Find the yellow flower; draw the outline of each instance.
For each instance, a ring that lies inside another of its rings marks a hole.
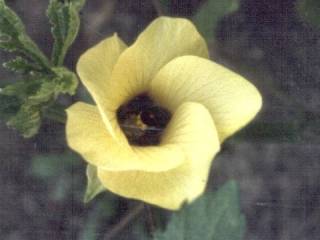
[[[219,151],[221,142],[244,126],[254,117],[261,107],[261,96],[254,86],[237,74],[209,60],[206,43],[190,21],[184,19],[161,17],[152,22],[139,36],[133,45],[128,47],[115,35],[104,40],[84,53],[77,64],[77,71],[83,83],[94,99],[96,107],[79,101],[67,110],[68,117],[66,129],[69,146],[82,155],[87,162],[97,167],[98,177],[106,188],[119,195],[129,198],[138,199],[168,209],[177,209],[185,202],[191,202],[204,192],[213,156]]]

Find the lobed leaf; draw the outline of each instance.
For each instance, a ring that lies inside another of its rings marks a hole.
[[[80,11],[82,9],[85,4],[86,0],[71,0],[72,3],[75,7],[77,11]]]
[[[21,57],[16,57],[16,58],[4,63],[3,66],[4,67],[14,72],[25,74],[27,74],[31,72],[32,71],[37,71],[37,72],[41,71],[41,68],[37,65],[32,63],[25,58]]]
[[[68,50],[74,41],[78,33],[80,25],[79,13],[78,12],[82,7],[85,1],[77,1],[75,0],[70,2],[66,1],[63,3],[56,0],[51,0],[47,11],[47,15],[52,25],[52,34],[54,38],[54,43],[52,55],[52,63],[56,66],[61,66]]]
[[[50,63],[46,57],[32,40],[27,34],[24,25],[19,17],[5,4],[4,0],[0,0],[0,48],[6,51],[13,52],[23,56],[34,64],[38,65],[42,69],[47,71],[50,67]]]
[[[154,239],[157,240],[199,240],[197,239],[206,240],[239,240],[243,239],[246,224],[244,216],[241,214],[239,204],[239,196],[237,184],[233,181],[229,181],[215,193],[209,192],[189,206],[185,206],[180,212],[173,214],[173,215],[165,231],[163,232],[156,232]]]
[[[27,34],[24,25],[18,16],[6,5],[4,0],[0,0],[0,48],[19,55],[14,59],[2,64],[8,69],[15,72],[23,74],[23,80],[8,85],[1,90],[0,95],[0,115],[7,123],[7,125],[16,129],[25,137],[31,137],[37,133],[40,127],[42,118],[49,114],[51,119],[53,114],[51,110],[52,106],[56,106],[54,102],[60,94],[75,94],[78,84],[78,80],[75,74],[66,68],[53,66]],[[71,0],[65,1],[51,0],[48,11],[48,15],[53,26],[52,31],[55,39],[55,43],[53,51],[53,65],[61,65],[68,49],[75,39],[77,35],[80,25],[78,12],[83,6],[86,0]],[[64,112],[60,110],[59,115],[60,122],[64,120],[63,116]]]
[[[52,69],[56,76],[54,79],[55,85],[55,91],[56,95],[61,94],[67,94],[74,95],[76,92],[78,85],[79,82],[77,77],[75,73],[72,72],[66,68],[62,67],[58,67],[56,68],[52,68]]]
[[[18,113],[17,114],[10,118],[7,124],[10,127],[12,127],[19,131],[24,137],[28,138],[34,136],[38,131],[40,127],[41,123],[41,118],[39,109],[35,106],[34,106],[27,104],[23,104],[19,109]]]

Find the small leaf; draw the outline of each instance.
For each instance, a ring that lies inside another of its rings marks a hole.
[[[80,11],[82,9],[85,4],[86,0],[71,0],[72,3],[75,7],[77,11]]]
[[[29,62],[27,59],[20,57],[18,57],[14,59],[4,63],[3,66],[8,69],[14,72],[16,72],[26,74],[32,71],[41,71],[41,69],[39,66]]]
[[[237,184],[233,181],[230,181],[222,187],[215,193],[208,192],[203,196],[192,204],[184,207],[181,211],[174,214],[173,215],[165,231],[163,232],[156,232],[154,240],[195,240],[199,239],[204,240],[239,240],[243,239],[246,224],[244,216],[241,214],[239,204],[239,196]]]
[[[214,39],[215,31],[218,24],[222,17],[235,11],[239,8],[239,0],[208,0],[202,4],[197,12],[193,18],[193,21],[197,27],[200,32],[205,38],[209,40]]]
[[[35,135],[38,131],[41,125],[42,113],[42,108],[47,107],[54,99],[55,87],[54,83],[44,79],[33,78],[35,79],[26,79],[22,81],[18,81],[17,83],[8,85],[1,90],[1,95],[18,99],[20,105],[15,106],[16,108],[15,115],[11,115],[9,119],[6,119],[8,126],[13,128],[19,131],[25,138],[29,138]]]
[[[318,0],[298,0],[296,3],[296,7],[298,12],[303,19],[311,24],[316,27],[320,27],[320,1]]]
[[[38,65],[45,70],[48,70],[50,67],[50,63],[46,57],[37,46],[26,33],[24,25],[18,16],[5,4],[4,0],[0,0],[0,48],[7,51],[16,53],[31,60],[33,63]]]
[[[44,105],[54,99],[55,84],[51,81],[44,81],[41,85],[37,92],[35,94],[28,97],[27,102],[31,105],[38,105],[40,110],[42,104],[43,105]]]
[[[55,90],[56,94],[61,94],[59,93],[74,95],[77,89],[78,85],[79,82],[77,77],[74,73],[70,71],[66,68],[62,67],[58,67],[56,68],[52,68],[53,72],[57,75],[56,76],[54,79],[55,85]]]
[[[8,126],[17,129],[25,138],[29,138],[35,135],[38,131],[40,127],[41,123],[41,118],[39,109],[37,107],[28,105],[29,104],[23,104],[15,116],[11,117],[7,123]]]
[[[36,93],[41,85],[41,80],[34,78],[33,80],[29,79],[17,81],[16,83],[10,84],[3,88],[1,92],[2,95],[10,96],[14,96],[21,100],[21,101],[25,101],[28,97],[30,95],[32,95]]]
[[[67,52],[69,48],[72,44],[77,36],[79,29],[80,25],[80,21],[78,12],[84,4],[84,1],[74,1],[70,2],[66,1],[63,3],[56,0],[51,0],[47,11],[47,15],[52,25],[52,34],[54,38],[54,43],[52,55],[52,61],[55,66],[60,66],[62,65]]]
[[[60,94],[75,94],[78,84],[78,80],[76,74],[64,67],[52,67],[51,63],[27,34],[23,23],[19,17],[6,5],[4,0],[0,0],[0,48],[16,54],[16,58],[5,63],[4,66],[10,70],[23,74],[23,80],[9,85],[1,89],[0,96],[0,116],[4,118],[8,126],[16,129],[25,137],[32,137],[37,133],[40,127],[42,119],[49,113],[51,119],[58,119],[53,117],[52,107],[55,101]],[[51,0],[48,12],[50,20],[53,24],[53,31],[55,39],[54,51],[54,57],[55,65],[61,65],[68,49],[74,41],[79,29],[79,18],[78,11],[84,6],[85,0]],[[64,122],[64,111],[60,111],[59,120]]]
[[[100,193],[104,191],[105,191],[105,187],[103,186],[98,178],[97,174],[97,170],[96,167],[90,164],[88,164],[87,169],[87,187],[84,198],[84,202],[87,203],[91,201],[93,199]]]

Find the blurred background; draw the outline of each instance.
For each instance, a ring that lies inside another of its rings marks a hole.
[[[241,201],[241,208],[247,219],[246,240],[317,240],[320,234],[320,86],[320,18],[313,18],[313,11],[320,10],[318,1],[307,1],[312,7],[308,8],[293,0],[242,0],[231,7],[229,13],[216,19],[208,17],[215,11],[205,6],[209,2],[205,0],[184,0],[156,1],[104,0],[89,0],[81,12],[82,24],[81,31],[67,58],[66,65],[73,69],[80,54],[86,49],[115,32],[130,45],[139,33],[155,18],[160,14],[185,17],[192,19],[196,22],[208,41],[212,59],[234,70],[253,82],[262,93],[264,101],[263,109],[253,123],[225,142],[212,167],[209,189],[216,189],[229,179],[236,179],[240,185]],[[31,139],[23,139],[15,130],[9,129],[0,119],[0,151],[1,155],[0,174],[0,238],[5,240],[72,239],[86,240],[103,239],[110,226],[118,221],[127,211],[133,203],[108,193],[102,194],[85,206],[82,201],[86,185],[85,172],[85,163],[65,146],[64,125],[48,121],[44,123],[39,134]],[[7,2],[23,20],[29,33],[46,54],[50,54],[52,42],[48,20],[44,15],[49,1],[29,0],[8,0]],[[15,80],[16,76],[0,68],[0,87]],[[139,239],[135,234],[136,229],[130,226],[116,239]],[[61,99],[67,104],[78,99],[87,97],[84,89],[80,89],[78,95],[72,99]],[[1,63],[10,58],[9,54],[0,53]],[[217,6],[223,6],[227,1],[217,0]],[[143,215],[135,221],[143,223]]]

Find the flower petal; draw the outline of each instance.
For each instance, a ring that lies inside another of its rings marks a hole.
[[[137,170],[148,171],[163,171],[177,167],[185,160],[185,156],[182,150],[176,144],[166,144],[165,146],[139,147],[132,147],[126,142],[119,142],[114,139],[107,130],[102,120],[97,107],[84,103],[78,102],[67,109],[68,120],[66,126],[66,133],[69,146],[82,155],[85,160],[90,163],[103,169],[115,171]]]
[[[176,57],[186,55],[194,55],[208,58],[208,50],[205,42],[194,26],[189,20],[176,18],[160,17],[151,23],[139,36],[133,45],[125,50],[121,55],[114,68],[111,85],[108,90],[108,96],[112,98],[118,107],[119,106],[137,95],[142,93],[147,90],[152,79],[161,67]]]
[[[215,127],[209,112],[205,107],[197,103],[184,103],[176,112],[164,136],[163,144],[178,144],[185,153],[186,161],[180,166],[174,169],[167,171],[153,173],[141,171],[108,171],[98,168],[98,176],[104,186],[111,191],[125,197],[137,199],[169,209],[178,209],[184,201],[190,202],[203,193],[206,185],[212,159],[219,150],[219,142]]]
[[[162,68],[158,73],[152,82],[151,91],[151,96],[162,105],[173,111],[182,103],[186,101],[195,101],[203,104],[208,108],[215,123],[221,143],[226,138],[234,133],[252,120],[261,107],[262,101],[261,96],[257,89],[249,82],[239,75],[227,69],[220,65],[209,60],[193,56],[183,56],[173,60]]]
[[[77,72],[80,77],[82,82],[88,90],[96,103],[102,115],[107,128],[113,134],[112,128],[109,120],[107,117],[109,110],[114,108],[113,100],[109,98],[106,91],[110,86],[111,75],[115,64],[119,57],[126,47],[125,43],[123,43],[121,39],[120,40],[116,34],[111,37],[107,38],[85,52],[80,58],[77,64]]]

